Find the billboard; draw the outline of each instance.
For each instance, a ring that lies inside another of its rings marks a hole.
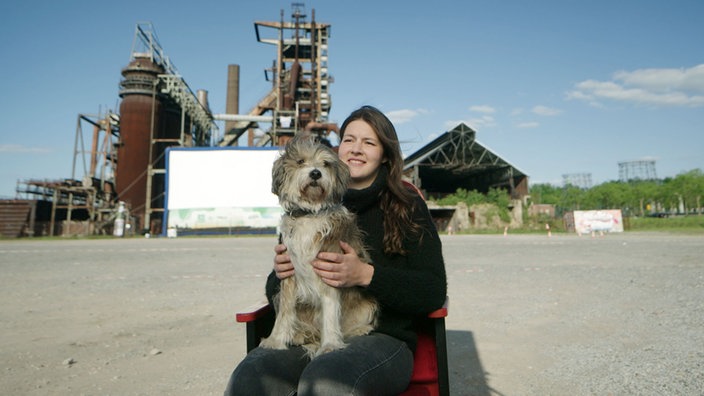
[[[621,210],[593,210],[589,211],[573,211],[575,231],[580,235],[583,234],[611,232],[624,232]]]
[[[168,148],[166,154],[166,177],[164,225],[164,233],[191,234],[215,233],[222,234],[245,233],[276,233],[282,212],[277,196],[271,193],[271,171],[273,163],[279,155],[279,148],[227,147],[229,148]]]

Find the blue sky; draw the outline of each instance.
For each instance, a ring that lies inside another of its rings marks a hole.
[[[395,122],[406,156],[462,121],[477,131],[477,140],[529,175],[532,183],[562,184],[562,174],[590,173],[594,184],[618,179],[618,162],[655,159],[658,177],[667,177],[698,168],[704,170],[704,2],[696,0],[550,1],[325,1],[305,1],[306,10],[315,9],[317,21],[332,24],[328,65],[335,80],[331,87],[332,102],[331,120],[341,123],[349,112],[366,103],[379,107]],[[278,21],[281,8],[290,16],[291,1],[232,0],[228,1],[65,1],[59,2],[9,0],[0,5],[0,73],[4,93],[0,97],[0,198],[14,198],[17,180],[71,178],[77,115],[118,109],[120,70],[128,64],[137,22],[151,22],[167,55],[193,90],[207,89],[212,112],[225,113],[227,64],[240,64],[240,109],[244,113],[271,89],[263,74],[275,57],[275,47],[256,42],[253,21]],[[80,166],[76,178],[83,177]]]

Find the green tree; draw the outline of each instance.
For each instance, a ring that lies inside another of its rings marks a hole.
[[[575,186],[571,185],[567,185],[562,189],[562,193],[558,204],[559,212],[562,213],[569,211],[576,210],[582,210],[583,208],[582,203],[584,199],[585,191]]]
[[[487,194],[487,200],[491,203],[495,204],[499,211],[499,216],[502,221],[507,222],[511,220],[509,211],[510,197],[507,191],[502,189],[496,188],[490,188]]]
[[[450,206],[455,205],[460,202],[464,202],[468,207],[475,204],[485,203],[489,201],[486,196],[482,194],[475,190],[469,191],[461,188],[457,189],[455,193],[442,198],[436,201],[440,205],[446,205]]]
[[[627,215],[632,209],[634,200],[632,196],[633,192],[629,183],[613,181],[601,184],[592,188],[585,193],[584,200],[584,208],[593,210],[604,209],[621,209]]]
[[[696,169],[691,171],[679,174],[669,182],[669,193],[676,196],[677,206],[681,201],[685,213],[689,213],[692,209],[696,209],[697,213],[701,214],[701,199],[704,194],[704,175],[700,169]]]
[[[628,182],[611,181],[600,184],[589,189],[581,189],[572,185],[560,187],[545,183],[532,185],[530,189],[531,203],[555,205],[557,217],[568,211],[577,210],[620,209],[625,216],[637,215],[641,216],[658,211],[677,211],[681,201],[686,213],[696,212],[702,215],[702,199],[704,195],[704,173],[699,168],[679,174],[673,178],[667,178],[661,181],[632,180]],[[458,189],[456,193],[442,199],[437,203],[445,205],[454,205],[459,202],[464,202],[469,206],[481,203],[495,203],[500,210],[508,208],[509,196],[504,190],[492,189],[485,195],[473,190]]]
[[[633,207],[638,209],[636,213],[642,217],[646,215],[646,212],[652,213],[656,210],[657,202],[657,195],[659,187],[657,182],[651,180],[649,181],[637,181],[630,183],[632,190]]]
[[[536,204],[546,204],[559,205],[562,193],[562,188],[551,185],[552,184],[543,183],[541,184],[535,184],[530,187],[530,191],[531,201]]]

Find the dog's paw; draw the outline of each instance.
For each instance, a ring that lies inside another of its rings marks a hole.
[[[327,343],[320,346],[317,351],[315,351],[314,357],[337,350],[342,349],[346,347],[346,343]]]
[[[291,345],[304,345],[306,342],[306,337],[302,334],[295,334],[291,342]]]
[[[308,344],[304,344],[300,346],[305,350],[307,356],[311,359],[315,358],[317,355],[318,350],[320,349],[320,345],[317,343],[312,343]]]
[[[267,338],[265,338],[261,341],[259,346],[263,348],[270,349],[276,349],[280,350],[287,349],[287,347],[286,343],[282,342],[271,337]]]
[[[350,329],[346,329],[346,330],[344,334],[345,338],[353,337],[356,336],[360,336],[368,334],[374,330],[374,326],[367,324],[358,326],[355,327]]]

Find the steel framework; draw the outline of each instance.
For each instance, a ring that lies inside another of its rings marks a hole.
[[[469,190],[475,189],[481,192],[486,192],[491,188],[506,188],[513,197],[523,196],[527,194],[527,175],[475,140],[476,132],[464,124],[460,124],[405,159],[404,174],[411,179],[412,183],[430,193],[444,194],[454,193],[457,188],[463,188]]]
[[[571,174],[562,174],[563,180],[563,186],[571,185],[583,189],[587,189],[591,188],[592,184],[592,177],[591,173],[575,173]]]
[[[19,183],[16,190],[18,197],[30,200],[40,200],[50,202],[50,217],[47,234],[52,237],[57,230],[56,223],[65,219],[67,227],[63,230],[64,235],[71,233],[72,223],[76,220],[89,222],[88,230],[83,230],[90,234],[103,231],[112,216],[112,203],[114,199],[114,174],[116,167],[116,149],[119,132],[119,116],[110,110],[104,114],[79,114],[77,118],[71,179],[59,180],[26,180]],[[86,146],[86,137],[83,130],[87,126],[92,130],[89,150]]]
[[[211,112],[199,100],[181,76],[174,65],[161,46],[151,23],[147,22],[139,22],[136,27],[130,61],[140,58],[148,57],[154,64],[163,67],[165,73],[158,76],[164,83],[161,87],[161,92],[174,100],[194,123],[202,136],[195,136],[196,145],[202,146],[207,144],[213,130],[218,130],[217,126],[214,122]]]
[[[618,163],[619,169],[619,180],[625,182],[632,180],[656,180],[657,178],[655,160],[647,159],[649,160],[641,160],[620,162]]]

